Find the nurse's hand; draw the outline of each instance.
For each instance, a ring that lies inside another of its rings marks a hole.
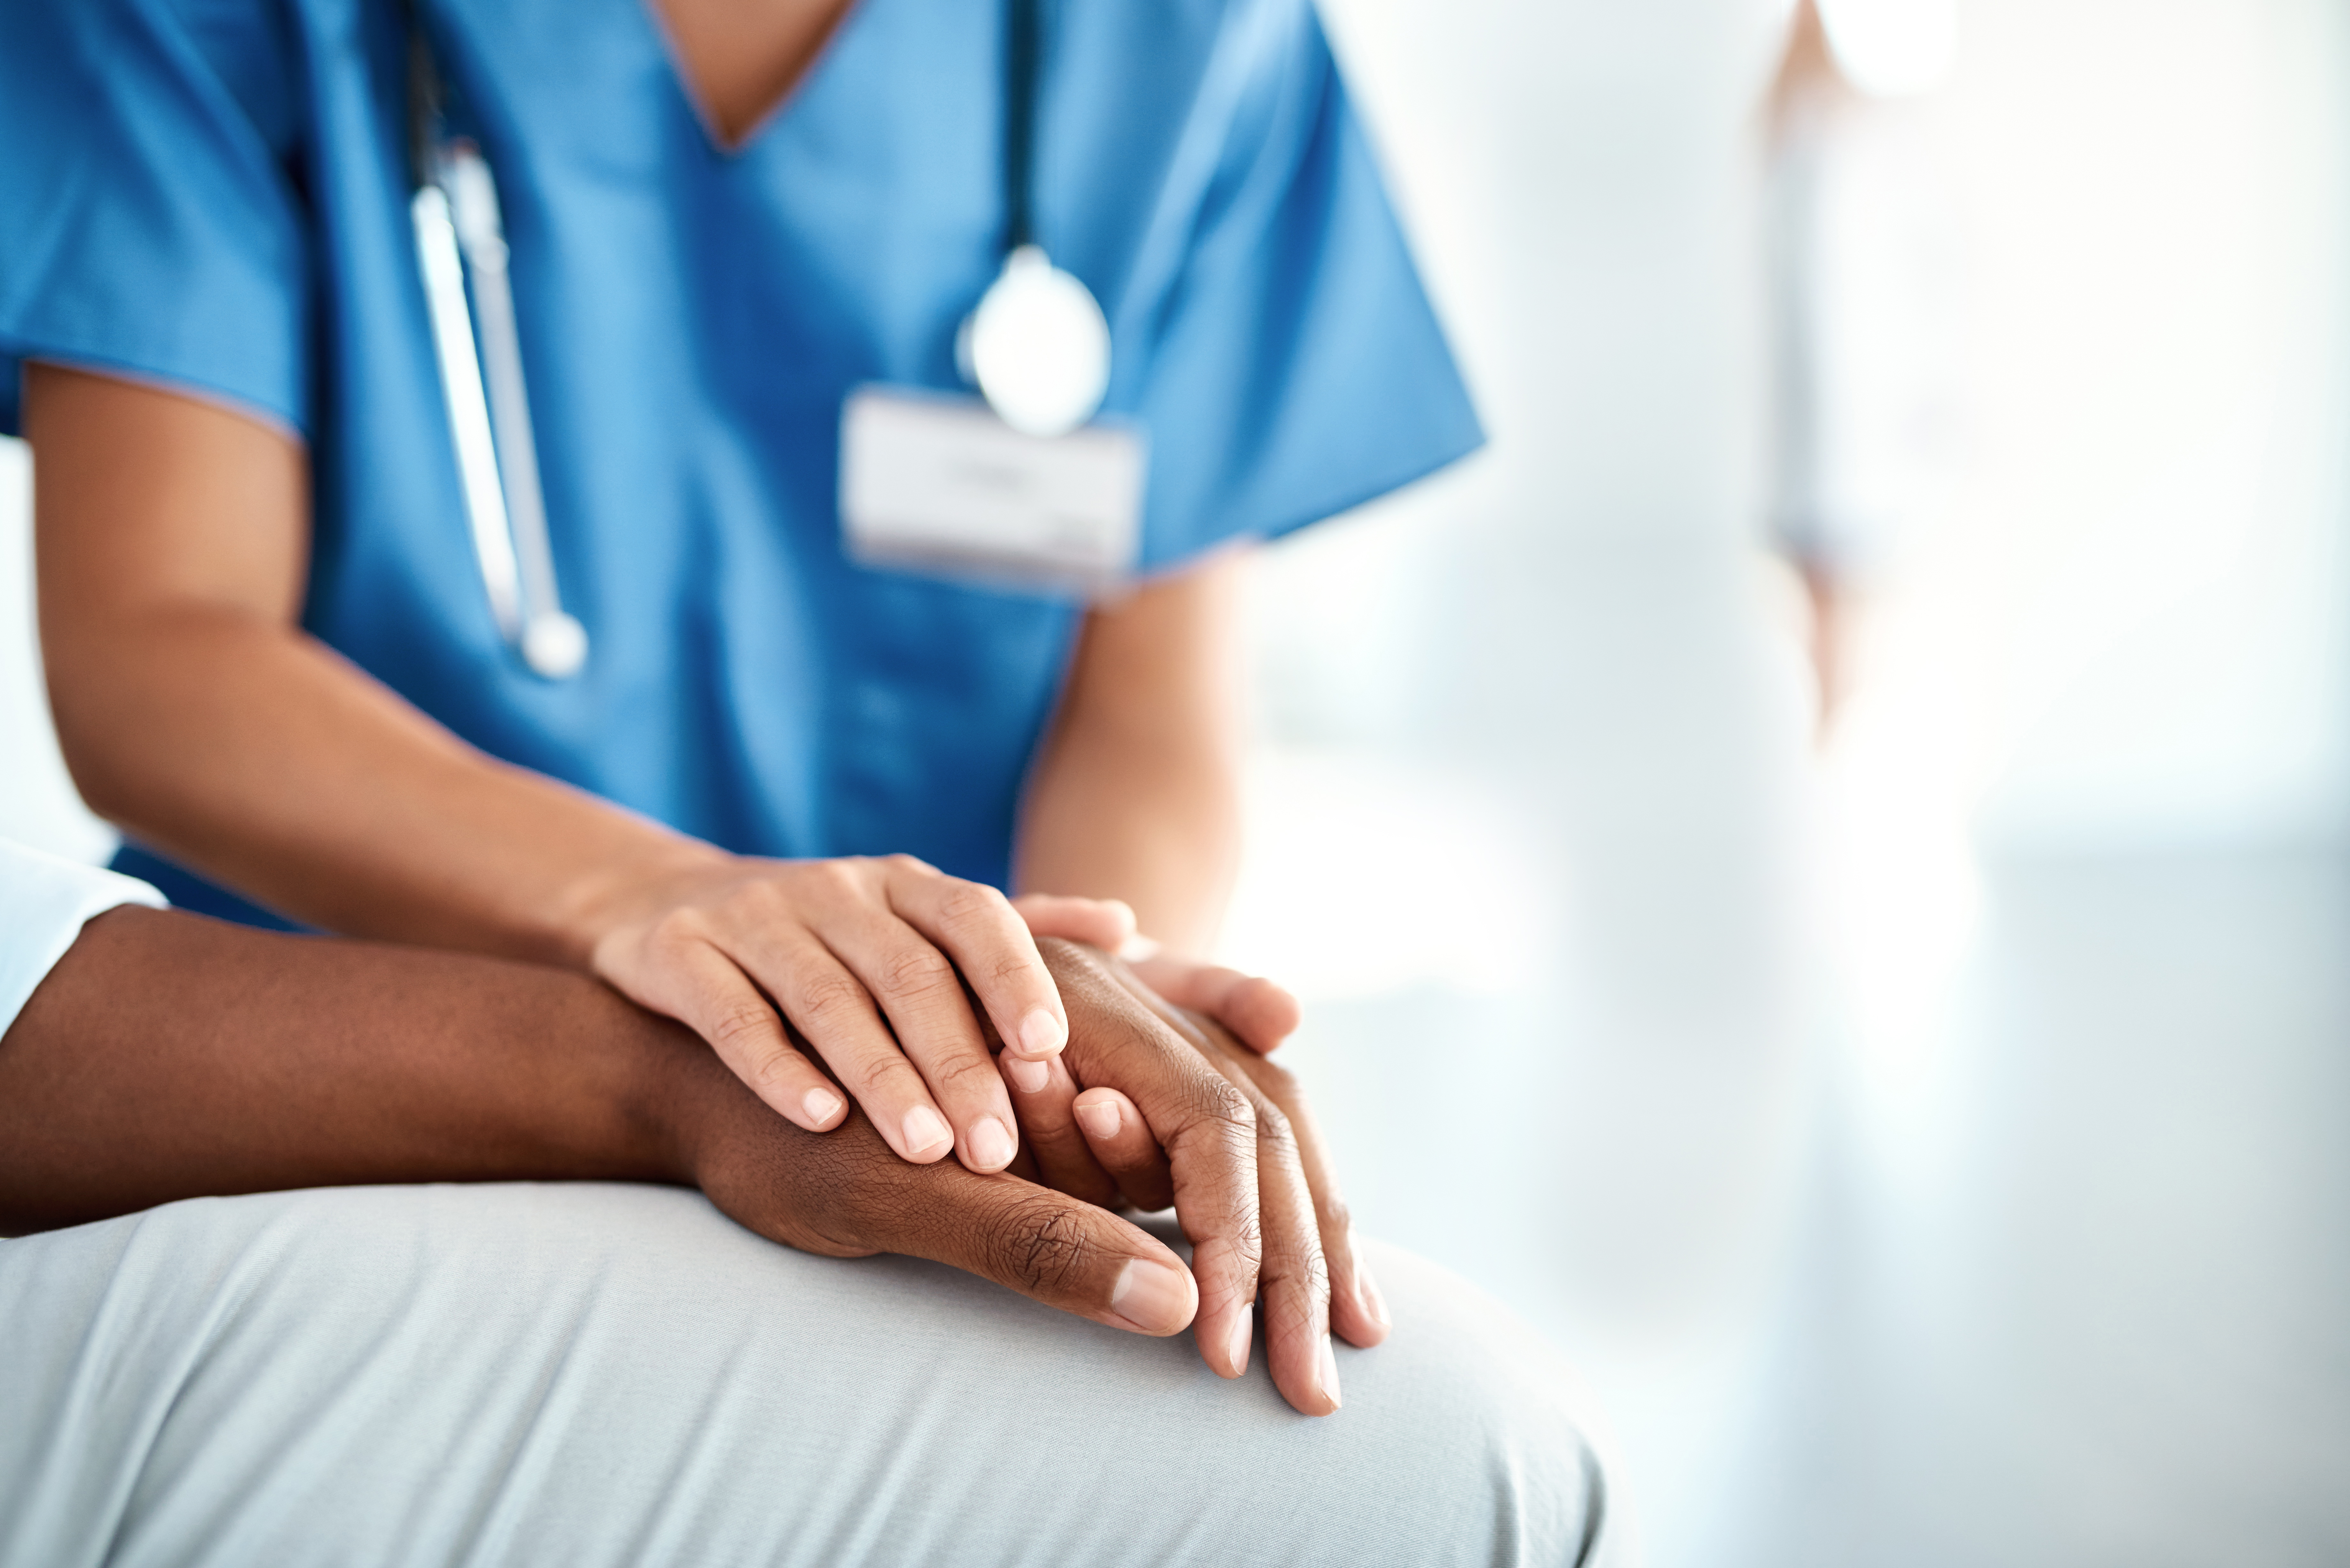
[[[1039,943],[1073,1023],[1068,1049],[1045,1065],[1047,1083],[1031,1092],[1006,1068],[1027,1137],[1020,1166],[1047,1187],[1097,1204],[1157,1210],[1171,1205],[1194,1250],[1191,1266],[1201,1293],[1195,1336],[1204,1360],[1222,1376],[1244,1372],[1252,1342],[1252,1303],[1263,1304],[1268,1361],[1276,1386],[1296,1409],[1315,1416],[1336,1410],[1341,1399],[1330,1332],[1365,1348],[1383,1340],[1390,1325],[1382,1298],[1354,1251],[1351,1227],[1319,1137],[1292,1076],[1238,1044],[1212,1020],[1169,1005],[1117,959],[1052,938]]]
[[[1063,938],[1120,956],[1131,974],[1158,997],[1183,1010],[1211,1017],[1242,1044],[1262,1055],[1272,1053],[1298,1028],[1303,1017],[1300,1004],[1291,992],[1264,978],[1168,953],[1139,932],[1132,909],[1122,900],[1025,894],[1012,900],[1036,938]]]
[[[1012,1062],[1042,1064],[1060,1053],[1068,1036],[1067,1017],[1027,926],[996,888],[946,875],[910,856],[785,862],[712,854],[678,868],[608,890],[584,919],[592,969],[631,1000],[691,1027],[765,1104],[800,1127],[817,1132],[838,1127],[849,1110],[834,1081],[795,1047],[785,1021],[797,1030],[899,1157],[921,1164],[955,1151],[972,1172],[1002,1170],[1017,1152],[1016,1123],[974,1009],[974,999]]]

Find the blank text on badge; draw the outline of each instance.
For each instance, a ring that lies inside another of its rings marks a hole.
[[[980,401],[899,388],[863,387],[850,393],[843,410],[839,501],[847,552],[859,563],[915,570],[1008,587],[1056,592],[1103,593],[1129,580],[1138,561],[1145,445],[1138,430],[1102,421],[1059,437],[1036,437],[1014,431]]]

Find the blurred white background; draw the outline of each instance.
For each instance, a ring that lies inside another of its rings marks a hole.
[[[1818,752],[1794,592],[1758,564],[1768,421],[1759,119],[1784,12],[1766,0],[1325,2],[1495,439],[1464,469],[1279,550],[1263,586],[1255,840],[1228,941],[1235,960],[1297,981],[1311,1003],[1297,1061],[1315,1087],[1365,1221],[1482,1281],[1542,1324],[1591,1372],[1621,1427],[1634,1496],[1659,1564],[2332,1563],[2350,1552],[2350,894],[2341,841],[2350,794],[2350,506],[2343,462],[2350,421],[2350,14],[2325,0],[1961,0],[1950,69],[1898,109],[1914,176],[1946,204],[1957,302],[1957,489],[1872,570],[1851,696]],[[1827,13],[1897,86],[1934,76],[1931,0],[1848,0]]]
[[[1794,592],[1758,548],[1768,434],[1758,119],[1785,19],[1773,0],[1324,0],[1494,441],[1460,470],[1275,550],[1258,587],[1252,849],[1226,943],[1231,959],[1292,981],[1310,1003],[1294,1063],[1309,1076],[1365,1224],[1456,1267],[1534,1319],[1583,1365],[1617,1417],[1627,1490],[1658,1564],[2341,1563],[2350,1538],[2350,895],[2342,839],[2350,792],[2350,17],[2334,0],[1962,0],[1951,54],[1933,0],[1846,0],[1830,16],[1902,101],[1918,171],[1949,203],[1963,459],[1957,491],[1872,572],[1851,697],[1819,748]],[[96,857],[109,838],[74,803],[43,726],[27,614],[22,448],[0,444],[0,832]]]

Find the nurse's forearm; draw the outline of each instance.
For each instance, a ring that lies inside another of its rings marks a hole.
[[[59,729],[77,781],[94,807],[139,838],[305,922],[341,932],[585,967],[580,913],[605,882],[664,863],[720,859],[717,852],[541,775],[510,766],[467,747],[310,637],[214,608],[194,607],[125,618],[102,670],[78,659],[57,678]]]
[[[1247,556],[1228,551],[1090,614],[1077,645],[1065,694],[1024,803],[1015,877],[1021,890],[1123,898],[1135,908],[1141,931],[1179,951],[1204,952],[1220,924],[1239,855],[1241,727],[1235,651],[1240,590]]]
[[[94,807],[141,839],[298,919],[346,932],[585,965],[585,911],[617,881],[719,857],[715,851],[544,777],[503,764],[470,748],[295,625],[304,582],[309,506],[305,453],[293,438],[219,407],[101,377],[34,365],[26,376],[26,431],[35,445],[43,646],[61,742],[77,784]]]
[[[1135,909],[1139,931],[1178,951],[1201,954],[1211,946],[1227,903],[1239,851],[1238,793],[1232,772],[1186,759],[1156,757],[1149,748],[1122,746],[1110,737],[1072,736],[1052,753],[1032,779],[1015,878],[1020,889],[1123,899]]]

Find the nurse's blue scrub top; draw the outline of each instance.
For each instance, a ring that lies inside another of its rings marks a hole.
[[[15,429],[21,361],[37,357],[121,373],[224,400],[297,431],[312,452],[316,534],[303,625],[465,740],[739,852],[799,857],[908,851],[962,877],[1005,883],[1018,797],[1066,668],[1080,607],[858,566],[842,553],[835,489],[842,398],[869,380],[956,389],[953,335],[1001,265],[1003,13],[984,0],[859,0],[793,97],[735,152],[713,144],[642,0],[420,0],[444,67],[499,178],[554,550],[566,602],[593,639],[584,674],[558,683],[530,675],[498,636],[471,548],[407,217],[402,33],[391,0],[16,0],[0,8],[0,426]],[[1232,536],[1268,537],[1353,506],[1470,452],[1482,439],[1315,14],[1305,0],[1049,2],[1034,190],[1037,236],[1103,302],[1115,345],[1107,410],[1139,420],[1150,439],[1143,566],[1165,569]],[[124,862],[194,908],[263,917],[133,846]]]

